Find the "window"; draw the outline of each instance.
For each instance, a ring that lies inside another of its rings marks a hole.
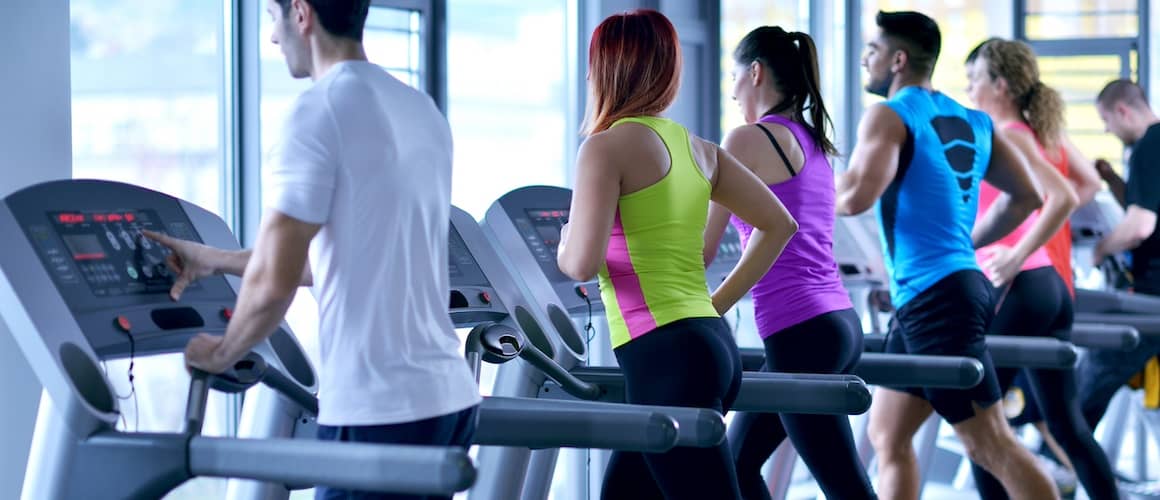
[[[114,180],[140,185],[185,199],[221,215],[227,211],[222,194],[225,174],[221,142],[223,89],[223,3],[198,0],[71,0],[70,5],[73,162],[74,177]],[[130,430],[173,432],[183,425],[188,379],[180,353],[135,360],[135,398],[129,397],[128,360],[109,361],[105,368],[117,394],[126,397],[118,402],[125,417],[119,428]],[[211,435],[224,435],[232,423],[227,410],[229,398],[220,394],[212,395],[204,432]],[[167,498],[211,498],[224,496],[224,480],[201,479],[187,483],[170,494]]]
[[[452,197],[453,203],[480,219],[493,201],[513,188],[533,184],[564,185],[567,181],[565,174],[579,123],[569,123],[569,61],[575,61],[575,53],[568,50],[569,17],[568,0],[448,0],[448,115],[455,143],[455,158]]]
[[[70,3],[74,176],[122,181],[152,188],[187,200],[222,215],[223,164],[220,145],[222,80],[222,4],[192,0],[158,0],[147,2],[125,0],[75,0]],[[133,30],[123,29],[128,23],[137,27]]]
[[[722,112],[721,129],[723,136],[733,129],[745,123],[732,96],[733,82],[731,73],[734,65],[733,51],[746,34],[752,30],[763,25],[780,26],[790,32],[797,31],[809,32],[809,2],[796,0],[736,0],[721,2],[721,64],[722,68],[721,107]]]
[[[1030,39],[1090,38],[1135,37],[1139,27],[1138,0],[1027,0],[1026,5],[1026,36]]]

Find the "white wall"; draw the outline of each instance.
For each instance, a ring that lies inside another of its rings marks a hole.
[[[0,197],[37,182],[71,177],[71,148],[69,52],[69,0],[33,0],[0,2],[0,45],[7,48],[4,58],[0,59],[0,118]],[[4,410],[0,412],[0,498],[19,498],[41,388],[4,324],[0,321],[0,380],[4,381]]]

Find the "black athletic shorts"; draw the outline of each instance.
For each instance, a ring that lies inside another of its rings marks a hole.
[[[891,322],[885,349],[887,353],[960,356],[978,359],[984,367],[983,380],[975,387],[968,389],[893,387],[929,401],[936,412],[953,425],[974,416],[973,403],[985,408],[997,402],[1001,396],[994,364],[985,344],[985,334],[994,315],[991,284],[982,273],[976,270],[962,270],[950,274],[899,308]]]

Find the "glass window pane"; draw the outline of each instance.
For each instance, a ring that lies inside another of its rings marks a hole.
[[[1028,38],[1042,40],[1101,37],[1136,37],[1139,31],[1138,0],[1053,0],[1049,2],[1042,0],[1029,0],[1026,9],[1026,25]]]
[[[809,17],[808,6],[797,0],[735,0],[722,2],[721,9],[721,68],[722,72],[721,103],[722,116],[721,127],[722,135],[735,128],[744,124],[744,120],[732,98],[733,81],[732,70],[734,65],[733,52],[736,46],[747,33],[756,28],[765,25],[780,26],[788,31],[809,31]]]
[[[409,21],[400,28],[386,28],[375,26],[371,26],[368,19],[368,24],[364,32],[364,46],[369,57],[374,62],[390,69],[402,70],[408,73],[405,78],[396,74],[395,76],[408,83],[418,75],[420,66],[420,60],[418,55],[419,43],[419,31],[411,31],[411,26]],[[370,12],[396,11],[401,15],[409,18],[413,14],[417,19],[418,13],[396,9],[374,8]]]
[[[223,14],[220,3],[191,0],[160,0],[145,2],[130,0],[75,0],[70,3],[71,23],[71,62],[74,177],[123,181],[149,187],[190,201],[219,214],[223,212],[221,190],[223,176],[219,112],[223,88],[221,39]],[[123,29],[131,23],[133,30]]]
[[[73,165],[74,177],[122,181],[143,186],[188,200],[220,215],[224,213],[221,135],[222,131],[223,53],[220,43],[223,30],[222,2],[195,0],[71,0],[70,5]],[[117,425],[121,430],[171,432],[182,429],[188,380],[181,353],[134,360],[135,381],[131,388],[128,379],[129,360],[109,361],[105,366],[125,419]],[[197,479],[171,492],[166,498],[219,498],[225,495],[225,480]],[[217,393],[211,396],[205,431],[208,435],[224,435],[230,427],[227,397]]]
[[[515,187],[533,184],[564,185],[568,135],[577,133],[579,123],[567,123],[568,97],[568,63],[576,58],[567,52],[567,0],[448,0],[448,112],[455,143],[455,158],[452,197],[453,203],[479,218],[496,198]]]
[[[369,10],[365,26],[365,31],[395,30],[406,33],[412,30],[412,21],[420,16],[418,12],[404,9],[384,8],[375,7]]]

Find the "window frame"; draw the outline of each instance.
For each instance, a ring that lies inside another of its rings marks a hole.
[[[1076,37],[1052,39],[1030,39],[1027,34],[1027,0],[1013,0],[1014,38],[1029,44],[1037,54],[1046,56],[1089,55],[1113,55],[1121,58],[1121,78],[1131,78],[1131,52],[1136,51],[1138,83],[1148,94],[1150,88],[1149,41],[1150,16],[1149,7],[1149,0],[1137,0],[1137,37],[1105,37],[1083,38]]]

